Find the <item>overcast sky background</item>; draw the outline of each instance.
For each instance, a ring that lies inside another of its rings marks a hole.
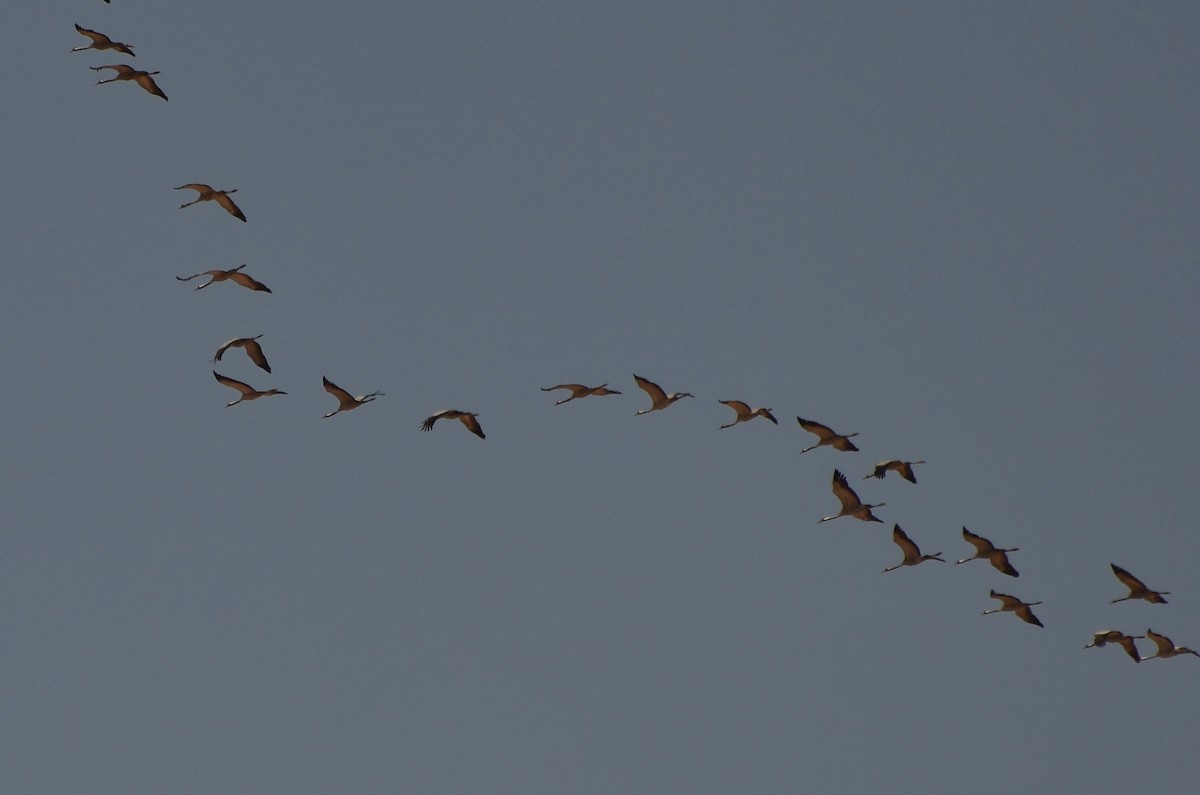
[[[1200,659],[1132,663],[1118,648],[1082,650],[1097,629],[1156,630],[1200,648],[1200,536],[1194,515],[1197,420],[1198,7],[1195,3],[377,2],[21,2],[3,11],[9,56],[0,169],[4,245],[1,601],[4,660],[0,772],[6,792],[322,793],[1131,792],[1196,781]],[[1009,547],[1019,580],[977,562],[896,570],[895,521],[927,551],[966,558],[963,525]],[[237,394],[213,381],[209,359],[224,340],[261,333],[271,376],[232,350],[218,371],[289,395],[224,408]],[[837,510],[829,479],[838,467],[886,522],[816,521]],[[172,277],[245,263],[272,295],[220,283],[200,292]],[[100,86],[88,66],[123,62],[155,71],[168,103],[127,82]],[[246,225],[209,202],[178,211],[186,181],[236,189]],[[852,433],[863,452],[810,451],[797,415]],[[1170,593],[1168,606],[1124,601],[1110,561]],[[990,587],[1036,602],[1044,630],[988,610]],[[650,416],[632,373],[697,396]],[[918,482],[861,480],[878,459],[923,458]],[[540,386],[607,383],[626,394],[557,405]],[[446,406],[478,412],[486,441],[447,421],[423,435],[420,420]],[[384,390],[377,402],[334,418],[323,374],[356,394]],[[74,22],[132,45],[137,57],[85,51]],[[771,407],[779,418],[718,430],[732,416],[721,398]]]

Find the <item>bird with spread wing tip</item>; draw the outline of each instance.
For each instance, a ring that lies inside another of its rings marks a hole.
[[[208,185],[199,183],[190,183],[174,188],[175,190],[190,189],[198,192],[198,198],[180,205],[179,210],[200,202],[207,201],[215,201],[232,216],[246,223],[247,219],[240,209],[228,195],[237,191],[239,189],[217,190]]]
[[[957,560],[955,564],[960,564],[977,559],[987,559],[994,568],[1009,576],[1019,577],[1019,573],[1008,560],[1007,553],[1019,551],[1019,548],[997,548],[988,539],[973,533],[963,526],[962,530],[963,538],[976,549],[975,554],[968,558]]]
[[[354,396],[332,382],[328,378],[323,376],[323,383],[324,389],[338,400],[340,406],[332,412],[325,414],[322,418],[328,418],[340,412],[353,410],[366,403],[373,401],[376,397],[385,395],[380,390],[366,395]]]
[[[695,397],[690,393],[673,393],[669,395],[658,385],[640,376],[633,374],[637,386],[647,393],[652,401],[652,407],[635,412],[635,416],[642,415],[658,410],[665,409],[683,397]]]
[[[200,290],[214,283],[229,280],[250,290],[271,293],[270,289],[241,270],[247,266],[243,264],[235,268],[224,270],[211,270],[198,273],[188,277],[174,277],[178,280],[186,282],[201,276],[207,275],[211,277],[209,282],[200,285],[194,289]]]
[[[1000,601],[1001,607],[984,611],[981,615],[1003,612],[1012,612],[1019,618],[1027,623],[1040,627],[1044,627],[1043,623],[1032,613],[1031,606],[1043,603],[1039,602],[1026,603],[1013,596],[997,592],[993,588],[990,592],[991,597]]]
[[[816,444],[801,450],[801,454],[823,446],[831,446],[838,451],[858,451],[857,447],[849,441],[850,437],[857,436],[857,432],[843,435],[837,433],[827,426],[817,422],[797,417],[797,421],[803,429],[817,436],[819,440]]]
[[[85,28],[75,22],[75,28],[78,32],[91,40],[91,44],[81,47],[72,48],[71,53],[90,49],[99,50],[114,50],[128,55],[132,57],[136,57],[130,46],[124,43],[114,41],[103,33]]]
[[[596,387],[589,387],[579,384],[561,384],[547,388],[541,388],[541,391],[548,392],[563,389],[569,390],[571,394],[569,397],[556,401],[554,405],[560,405],[566,402],[589,396],[621,395],[620,391],[609,389],[607,383]]]
[[[1155,654],[1144,659],[1164,659],[1189,654],[1200,657],[1200,653],[1187,647],[1180,646],[1176,646],[1173,641],[1169,638],[1152,630],[1148,629],[1146,635],[1155,645],[1157,650]]]
[[[245,383],[229,377],[225,376],[213,371],[214,378],[221,384],[234,389],[241,393],[241,397],[236,400],[226,404],[226,408],[232,406],[244,401],[251,401],[263,397],[277,395],[286,395],[287,393],[281,390],[275,389],[266,390],[266,391],[257,390]]]
[[[124,64],[116,64],[92,67],[88,67],[95,72],[104,69],[110,69],[115,71],[116,75],[108,79],[97,80],[97,85],[109,83],[116,81],[133,81],[147,92],[167,100],[168,98],[155,82],[152,76],[161,73],[157,71],[150,72],[139,70]]]
[[[1110,564],[1112,571],[1119,581],[1129,589],[1130,593],[1126,596],[1111,600],[1111,603],[1135,599],[1141,599],[1153,603],[1166,604],[1165,596],[1171,592],[1161,592],[1150,589],[1139,579],[1123,568],[1115,564]]]
[[[444,409],[429,416],[421,424],[422,431],[430,431],[439,419],[457,419],[471,432],[482,439],[486,437],[477,419],[478,414],[452,409]]]
[[[718,427],[721,429],[728,428],[740,423],[754,419],[756,417],[762,417],[777,425],[778,421],[771,413],[772,410],[767,408],[751,408],[746,402],[735,400],[720,400],[718,402],[729,407],[735,411],[736,417],[733,422]]]
[[[915,484],[917,480],[912,468],[913,465],[927,463],[923,460],[912,461],[894,460],[883,461],[876,464],[872,472],[867,474],[864,479],[872,478],[883,479],[888,471],[895,471],[906,480]]]
[[[832,479],[832,491],[842,504],[842,509],[836,514],[820,518],[819,523],[846,516],[851,516],[866,522],[883,522],[872,513],[871,509],[877,507],[883,507],[885,503],[873,504],[864,504],[850,486],[844,474],[835,468]]]
[[[1135,643],[1135,638],[1145,638],[1145,636],[1131,636],[1117,630],[1104,630],[1094,634],[1092,642],[1088,644],[1083,648],[1101,648],[1110,643],[1119,645],[1135,663],[1139,663],[1142,659]]]
[[[899,525],[895,524],[893,530],[893,542],[899,546],[905,558],[899,563],[884,569],[883,574],[905,566],[914,566],[926,561],[935,560],[939,562],[945,562],[941,556],[943,553],[922,554],[916,543],[912,541]]]
[[[259,343],[256,341],[264,335],[260,335],[248,338],[237,338],[230,340],[219,347],[211,361],[221,361],[224,353],[231,347],[241,347],[256,366],[270,373],[271,369]]]

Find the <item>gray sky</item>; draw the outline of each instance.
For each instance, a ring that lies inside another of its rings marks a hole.
[[[1197,6],[1192,3],[352,3],[25,2],[9,10],[4,139],[3,440],[3,779],[9,792],[390,792],[423,793],[1129,792],[1198,779],[1194,727],[1200,659],[1133,663],[1117,649],[1081,650],[1095,630],[1160,631],[1200,647],[1200,544],[1193,512],[1197,393]],[[1011,547],[1018,580],[978,562],[879,572],[899,560],[893,521],[929,552],[965,558],[962,525]],[[231,350],[218,371],[290,395],[224,408],[237,395],[213,381],[209,359],[225,339],[260,333],[273,375]],[[886,522],[816,521],[838,508],[828,483],[837,466]],[[172,277],[245,263],[272,295],[220,284],[200,292]],[[87,66],[124,62],[155,71],[167,103],[126,82],[100,86]],[[857,433],[861,452],[811,451],[797,415]],[[246,225],[209,203],[180,210],[186,181],[236,189]],[[1171,592],[1169,605],[1122,602],[1110,561]],[[1036,601],[1044,630],[1005,615],[983,617],[990,587]],[[633,372],[697,397],[644,417]],[[861,479],[878,459],[923,458],[918,484]],[[608,383],[626,394],[556,405],[540,386]],[[445,406],[479,412],[485,442],[449,421],[422,435],[420,420]],[[333,419],[321,375],[378,401]],[[133,45],[137,58],[84,51],[74,22]],[[717,431],[732,415],[720,398],[771,407],[780,419]]]

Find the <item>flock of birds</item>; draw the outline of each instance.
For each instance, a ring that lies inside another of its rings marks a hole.
[[[1131,635],[1118,630],[1100,630],[1084,648],[1100,648],[1110,644],[1120,646],[1134,662],[1188,655],[1200,656],[1200,652],[1176,644],[1169,638],[1148,628],[1144,635]],[[845,517],[883,523],[872,511],[886,503],[864,504],[841,471],[834,469],[831,490],[842,506],[838,512],[821,518],[818,524]],[[962,537],[975,551],[955,564],[983,559],[1007,577],[1020,577],[1007,555],[1020,549],[997,547],[988,539],[962,527]],[[858,433],[840,434],[824,424],[798,417],[799,426],[816,437],[816,443],[800,450],[803,454],[824,446],[843,452],[858,452],[858,448],[851,440]],[[194,289],[201,290],[225,280],[252,291],[272,293],[266,285],[244,272],[245,264],[231,269],[214,269],[176,279],[186,282],[206,275],[210,279]],[[246,216],[230,196],[237,189],[219,190],[202,183],[188,183],[175,189],[196,191],[196,198],[181,205],[179,209],[212,200],[233,217],[246,223]],[[899,524],[893,524],[892,539],[902,552],[902,561],[884,569],[884,573],[930,561],[945,562],[940,552],[925,555]],[[1166,604],[1165,591],[1154,590],[1124,568],[1111,563],[1113,574],[1130,592],[1126,595],[1111,601],[1142,600],[1155,604]],[[152,77],[160,73],[138,70],[126,64],[112,64],[88,68],[113,70],[115,75],[96,84],[131,80],[152,95],[168,99]],[[693,394],[688,392],[668,393],[657,384],[634,373],[635,384],[651,399],[650,407],[635,412],[635,417],[662,410]],[[1001,603],[998,607],[983,611],[983,615],[1010,611],[1024,622],[1040,627],[1044,626],[1031,609],[1042,602],[1026,602],[1015,596],[990,589],[990,596]],[[257,336],[232,338],[218,348],[212,360],[219,363],[231,348],[241,348],[253,364],[268,373],[272,371]],[[323,419],[359,408],[385,394],[379,391],[355,396],[323,376],[323,388],[339,402],[336,409],[323,415]],[[427,416],[419,427],[429,432],[438,420],[456,420],[480,439],[487,438],[475,412],[447,408]],[[214,372],[213,377],[221,384],[240,393],[227,407],[265,397],[289,394],[277,388],[259,390],[242,381]],[[569,391],[569,396],[554,402],[558,405],[591,396],[622,395],[606,383],[593,387],[572,382],[543,388],[542,392]],[[917,480],[913,467],[926,461],[893,459],[879,462],[863,479],[883,479],[889,471],[916,485]],[[86,45],[71,51],[110,50],[135,58],[132,46],[76,24],[76,30],[91,41]],[[780,424],[770,408],[754,408],[740,400],[720,400],[735,413],[733,420],[718,427],[724,429],[761,417],[776,425]],[[1150,657],[1142,656],[1136,644],[1137,639],[1148,639],[1157,647]]]

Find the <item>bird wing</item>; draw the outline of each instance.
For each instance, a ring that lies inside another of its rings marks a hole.
[[[255,365],[269,373],[272,371],[259,343],[256,339],[246,338],[241,341],[241,346]]]
[[[352,404],[355,402],[353,397],[345,390],[333,383],[328,378],[323,376],[323,386],[326,391],[338,399],[340,405]]]
[[[233,272],[229,272],[228,277],[240,285],[254,291],[273,292],[263,284],[243,272],[237,271]]]
[[[911,540],[900,526],[896,524],[893,529],[893,542],[898,545],[902,551],[906,560],[919,558],[921,554],[918,546]]]
[[[223,193],[219,193],[216,197],[216,202],[230,214],[242,221],[245,222],[246,218],[240,209],[232,199],[227,195]]]
[[[214,362],[222,360],[222,356],[229,348],[234,346],[241,342],[241,338],[235,338],[235,339],[228,341],[220,346],[217,350],[212,360]]]
[[[829,427],[819,423],[797,417],[797,420],[803,429],[818,436],[822,441],[838,435]]]
[[[422,431],[430,431],[438,419],[450,416],[454,410],[446,409],[433,413],[423,421],[421,427]]]
[[[991,597],[998,600],[1002,603],[1002,609],[1009,611],[1015,610],[1024,603],[1019,599],[1014,596],[998,592],[993,589],[990,592]]]
[[[458,418],[472,433],[482,439],[486,437],[477,419],[473,414],[467,413],[461,413]]]
[[[639,387],[649,395],[655,405],[656,404],[667,399],[666,394],[662,388],[656,384],[640,376],[634,374],[635,381]]]
[[[1014,611],[1019,618],[1026,622],[1040,627],[1044,626],[1032,611],[1031,607],[1027,604],[1022,604]]]
[[[195,183],[188,183],[175,188],[176,190],[185,189],[190,189],[196,191],[202,195],[213,192],[213,188],[207,184]]]
[[[588,391],[588,387],[580,384],[561,384],[547,388],[542,388],[541,391],[546,391],[548,392],[561,389],[566,389],[571,391],[574,396],[577,396],[583,392]]]
[[[988,553],[994,550],[993,544],[987,539],[971,532],[964,526],[962,530],[964,539],[974,546],[979,553]]]
[[[81,34],[87,37],[97,44],[110,43],[112,42],[106,35],[93,30],[84,28],[77,23],[75,23],[75,29]]]
[[[169,101],[167,97],[154,80],[148,73],[142,72],[135,77],[135,82],[141,87],[148,92]]]
[[[747,418],[751,416],[752,412],[750,406],[744,402],[736,400],[721,400],[720,403],[725,405],[734,410],[739,418]]]
[[[1007,553],[999,550],[993,550],[989,555],[989,561],[994,568],[1009,576],[1015,577],[1019,577],[1019,572],[1012,566],[1007,557]]]
[[[1144,583],[1130,572],[1115,564],[1110,564],[1113,572],[1120,582],[1124,584],[1132,592],[1144,591],[1148,590]]]
[[[92,70],[109,69],[115,70],[120,75],[125,76],[133,74],[136,70],[132,67],[125,64],[115,64],[113,65],[106,65],[95,67],[90,67]]]
[[[228,387],[234,388],[246,395],[254,393],[256,391],[246,383],[237,380],[220,374],[215,371],[212,372],[218,382]]]
[[[835,470],[833,475],[832,488],[834,494],[842,504],[844,510],[849,510],[860,506],[861,502],[857,495],[849,485],[844,474],[837,470]]]
[[[767,409],[762,410],[762,416],[770,421],[774,424],[778,425],[778,421],[768,408]]]
[[[1127,654],[1136,662],[1140,662],[1141,658],[1135,642],[1134,638],[1130,636],[1122,635],[1116,641]]]
[[[895,470],[906,480],[915,484],[917,481],[915,474],[912,468],[912,462],[896,462],[898,465]]]
[[[1168,653],[1175,650],[1174,642],[1165,636],[1148,629],[1146,635],[1156,646],[1158,654]]]

